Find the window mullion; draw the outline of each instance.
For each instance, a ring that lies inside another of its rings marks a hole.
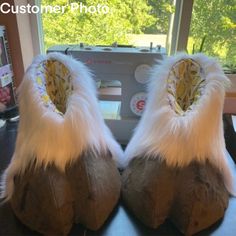
[[[41,13],[37,13],[39,14],[29,14],[31,27],[32,42],[33,42],[34,55],[36,55],[44,52],[44,37],[43,32],[42,17]],[[32,7],[32,5],[36,5],[40,7],[41,3],[41,1],[39,0],[28,0],[28,2]]]
[[[178,51],[182,51],[186,50],[187,46],[188,39],[191,21],[192,12],[193,6],[193,1],[195,0],[176,0],[174,1],[175,5],[175,9],[174,20],[172,26],[170,30],[171,34],[171,43],[170,54],[174,54]]]

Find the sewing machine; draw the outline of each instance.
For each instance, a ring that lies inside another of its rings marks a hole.
[[[114,44],[111,47],[107,46],[86,46],[82,43],[79,45],[62,45],[54,46],[48,49],[47,52],[59,52],[70,55],[85,63],[91,70],[97,83],[97,85],[99,92],[99,98],[102,112],[106,122],[109,127],[118,141],[123,144],[127,144],[138,121],[143,111],[147,97],[145,92],[151,69],[153,64],[164,58],[166,54],[165,49],[158,45],[154,48],[151,43],[149,48],[145,47],[139,48]]]

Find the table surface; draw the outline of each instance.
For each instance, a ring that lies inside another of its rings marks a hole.
[[[118,205],[102,228],[95,232],[86,229],[80,225],[74,225],[69,235],[84,236],[88,235],[95,236],[135,236],[158,235],[167,235],[172,236],[182,235],[168,220],[156,230],[150,229],[145,226],[134,217],[125,207],[121,200]],[[236,236],[236,198],[230,198],[229,205],[222,220],[206,230],[205,230],[195,235],[197,236]],[[4,236],[39,235],[36,233],[31,231],[17,220],[13,213],[9,204],[6,204],[0,207],[0,236]],[[4,127],[0,128],[0,174],[6,168],[10,160],[14,150],[15,143],[17,132],[17,123],[7,123]],[[231,166],[234,170],[234,174],[236,172],[235,166],[231,159]]]

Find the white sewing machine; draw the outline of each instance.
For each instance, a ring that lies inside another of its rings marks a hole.
[[[49,48],[47,52],[59,52],[70,55],[85,63],[90,68],[94,75],[99,89],[99,96],[102,112],[107,124],[110,128],[117,140],[122,144],[127,144],[138,121],[142,113],[146,99],[146,85],[148,80],[151,67],[158,60],[162,60],[166,54],[165,49],[158,45],[157,47],[153,48],[151,43],[149,48],[137,48],[125,46],[120,46],[115,44],[111,47],[105,46],[86,46],[82,43],[79,45],[60,45]]]

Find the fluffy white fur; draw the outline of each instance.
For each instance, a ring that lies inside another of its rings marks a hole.
[[[225,87],[229,82],[216,60],[200,54],[191,55],[181,54],[176,56],[168,58],[161,64],[154,67],[150,83],[147,103],[141,120],[136,129],[132,138],[125,151],[125,162],[122,164],[126,167],[131,160],[137,156],[150,158],[161,157],[170,166],[177,166],[181,167],[186,166],[191,162],[195,160],[201,162],[208,160],[221,171],[224,177],[226,187],[230,193],[234,194],[232,177],[227,160],[223,130],[222,113],[224,101]],[[183,116],[177,115],[168,102],[168,94],[166,89],[168,74],[173,65],[179,60],[185,58],[191,58],[200,64],[205,73],[206,84],[204,92],[197,105]]]
[[[67,163],[74,161],[80,156],[82,152],[88,149],[92,150],[99,159],[99,154],[105,152],[108,148],[115,160],[122,159],[122,150],[105,124],[101,114],[96,96],[96,89],[95,84],[88,70],[83,64],[68,56],[57,53],[52,53],[47,55],[39,56],[35,59],[27,71],[20,87],[19,94],[20,120],[15,151],[11,162],[4,174],[2,180],[2,198],[10,199],[14,190],[13,178],[16,174],[23,173],[32,161],[35,160],[37,165],[42,165],[46,166],[53,162],[57,167],[63,171]],[[65,65],[70,72],[73,78],[72,82],[74,88],[73,93],[68,100],[67,109],[65,115],[61,116],[45,107],[36,88],[32,80],[36,73],[36,66],[43,61],[50,59],[56,59]]]

